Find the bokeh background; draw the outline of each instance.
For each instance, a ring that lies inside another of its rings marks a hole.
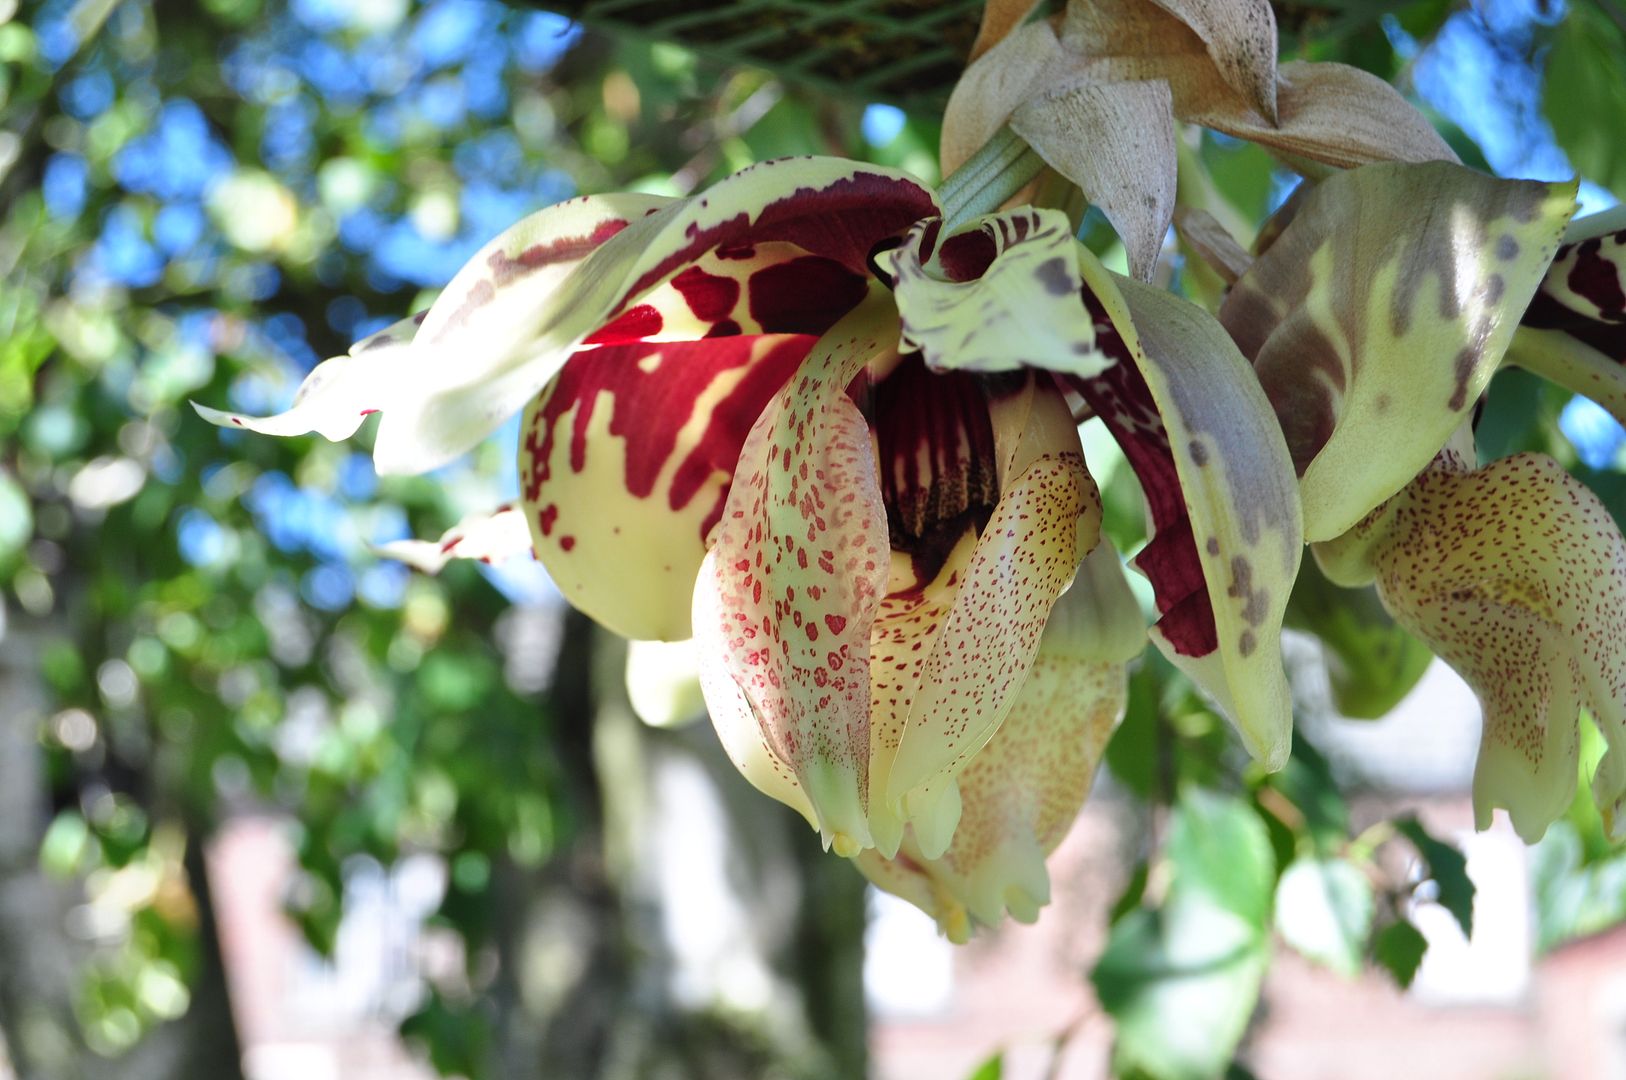
[[[197,420],[188,398],[259,414],[281,409],[313,364],[426,303],[477,246],[527,212],[578,193],[632,188],[682,195],[754,160],[794,153],[841,153],[935,177],[936,118],[976,4],[823,4],[833,62],[811,65],[780,22],[819,6],[592,4],[565,14],[498,0],[0,0],[0,1075],[42,1080],[380,1080],[384,1078],[1009,1078],[1131,1076],[1626,1078],[1626,857],[1607,846],[1586,797],[1531,850],[1503,826],[1474,835],[1466,798],[1479,716],[1470,692],[1390,628],[1383,640],[1416,686],[1384,720],[1350,720],[1391,689],[1361,667],[1360,637],[1307,594],[1290,650],[1301,731],[1290,768],[1263,778],[1186,684],[1149,656],[1095,797],[1055,863],[1056,901],[1035,927],[1006,927],[955,951],[911,908],[873,893],[790,814],[754,794],[723,761],[675,654],[622,644],[567,610],[534,562],[415,575],[374,548],[440,529],[513,493],[514,431],[431,477],[378,480],[366,444],[245,437]],[[1355,62],[1414,94],[1468,162],[1507,176],[1583,177],[1588,210],[1626,195],[1626,7],[1617,0],[1308,0],[1278,5],[1284,55]],[[1529,447],[1556,454],[1621,511],[1623,431],[1598,408],[1515,371],[1498,377],[1479,427],[1487,457]],[[1257,222],[1292,186],[1258,149],[1205,133],[1191,143],[1226,202]],[[1179,943],[1200,931],[1178,882],[1203,885],[1251,928],[1234,954],[1194,967]],[[1086,443],[1125,551],[1140,542],[1133,478],[1098,437]],[[1090,242],[1122,260],[1095,220]]]

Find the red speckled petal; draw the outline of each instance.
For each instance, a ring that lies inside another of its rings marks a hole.
[[[709,552],[700,571],[701,586],[694,589],[695,640],[699,679],[707,710],[724,751],[741,775],[759,791],[797,811],[814,829],[819,827],[818,820],[791,767],[770,744],[765,726],[735,679],[729,647],[719,632],[734,621],[720,606],[724,595],[717,589],[704,587],[705,583],[719,580],[722,576],[716,563],[718,552]]]
[[[1071,581],[1085,553],[1096,543],[1101,513],[1099,497],[1079,451],[1041,455],[1000,498],[972,553],[952,610],[927,659],[919,693],[894,758],[888,763],[877,758],[873,767],[886,773],[886,805],[895,812],[901,804],[910,817],[933,814],[934,781],[963,767],[1000,726],[1036,650],[1052,605]]]
[[[1045,860],[1066,834],[1086,798],[1106,743],[1122,716],[1127,699],[1126,661],[1145,643],[1138,610],[1111,545],[1102,544],[1088,558],[1073,587],[1057,603],[1037,655],[1000,729],[957,777],[962,813],[951,843],[939,858],[929,858],[912,832],[905,837],[898,857],[886,860],[881,851],[864,852],[857,864],[870,880],[924,909],[952,941],[965,942],[974,923],[995,926],[1007,911],[1021,922],[1032,922],[1051,894]]]
[[[1449,451],[1355,533],[1349,543],[1366,548],[1381,597],[1400,623],[1424,641],[1474,687],[1485,712],[1485,725],[1474,789],[1477,824],[1488,827],[1493,807],[1506,807],[1518,833],[1532,843],[1566,810],[1577,779],[1579,712],[1588,710],[1610,746],[1594,782],[1594,796],[1615,838],[1625,833],[1626,778],[1621,771],[1626,741],[1626,543],[1609,512],[1587,488],[1546,455],[1519,454],[1471,472]]]
[[[977,540],[975,527],[969,524],[931,581],[920,581],[915,560],[903,552],[893,552],[887,594],[882,600],[871,633],[870,677],[871,681],[870,733],[871,786],[868,816],[876,848],[889,857],[897,851],[906,822],[902,814],[889,810],[883,793],[874,785],[885,780],[887,774],[874,766],[892,761],[906,726],[935,640],[947,621]]]
[[[518,456],[524,509],[536,552],[570,602],[619,634],[636,639],[676,640],[690,636],[691,595],[709,535],[721,514],[746,435],[766,405],[792,377],[816,339],[807,335],[756,335],[687,342],[643,342],[586,349],[575,354],[526,411]]]
[[[754,711],[773,756],[789,765],[812,806],[826,844],[846,856],[872,844],[867,821],[870,630],[885,589],[890,560],[887,525],[867,422],[844,390],[865,364],[896,349],[897,320],[888,297],[879,292],[819,340],[800,373],[758,418],[741,453],[738,471],[696,590],[696,630],[703,653],[715,650]]]

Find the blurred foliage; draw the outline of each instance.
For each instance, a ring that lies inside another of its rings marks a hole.
[[[496,931],[496,873],[549,867],[596,814],[582,716],[544,707],[557,645],[530,612],[554,599],[532,568],[455,568],[432,580],[375,559],[369,546],[440,529],[512,487],[512,437],[431,478],[377,479],[365,445],[247,438],[196,421],[187,398],[274,412],[319,358],[415,309],[487,238],[530,210],[586,190],[689,192],[751,161],[791,153],[840,153],[903,167],[934,181],[937,118],[839,100],[664,44],[597,38],[548,13],[487,1],[137,0],[0,6],[0,573],[6,621],[0,647],[31,641],[50,707],[32,734],[46,767],[39,866],[80,890],[90,921],[75,1037],[97,1054],[118,1055],[188,1007],[205,959],[198,932],[208,899],[185,860],[230,815],[269,812],[290,823],[299,872],[285,907],[313,949],[334,949],[353,872],[428,853],[445,866],[445,893],[431,922],[458,943],[459,969],[424,977],[420,996],[395,1018],[443,1073],[497,1076],[494,1002],[512,957]],[[1469,930],[1473,895],[1460,854],[1409,818],[1353,826],[1345,781],[1303,736],[1283,773],[1258,774],[1222,721],[1158,654],[1134,671],[1130,710],[1106,761],[1148,830],[1092,980],[1117,1029],[1121,1073],[1160,1078],[1232,1074],[1275,939],[1346,976],[1374,963],[1407,986],[1426,945],[1410,918],[1419,902],[1440,902]],[[1626,39],[1614,0],[1571,5],[1414,3],[1280,3],[1284,54],[1353,62],[1424,96],[1464,158],[1509,174],[1563,173],[1566,155],[1598,189],[1625,193]],[[1427,656],[1372,602],[1331,601],[1307,561],[1291,622],[1319,642],[1339,713],[1377,717],[1416,683]],[[1486,457],[1537,448],[1558,456],[1626,515],[1619,430],[1525,373],[1505,372],[1495,383],[1478,428]],[[1626,861],[1605,843],[1586,793],[1535,853],[1540,945],[1547,948],[1626,918]],[[1259,149],[1209,134],[1194,155],[1235,217],[1257,223],[1291,186]],[[1132,552],[1146,537],[1134,474],[1087,438],[1115,542]],[[775,1057],[724,1018],[701,1017],[694,1030],[734,1038],[745,1071]],[[1468,109],[1473,64],[1507,101]],[[1116,244],[1094,214],[1085,235],[1111,259]],[[975,1076],[1002,1076],[997,1054]]]

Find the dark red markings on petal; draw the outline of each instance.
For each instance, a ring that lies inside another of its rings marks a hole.
[[[664,322],[661,313],[651,305],[641,304],[628,310],[583,341],[585,345],[608,345],[642,341],[661,332]]]
[[[524,476],[526,500],[536,502],[549,479],[557,432],[573,409],[569,463],[571,470],[582,471],[592,448],[589,436],[596,409],[610,407],[609,434],[624,442],[626,490],[635,497],[650,498],[677,449],[678,439],[698,408],[708,409],[704,433],[678,464],[667,501],[674,510],[685,508],[715,471],[732,473],[749,428],[774,394],[788,381],[816,339],[810,336],[784,337],[756,356],[761,339],[754,335],[697,342],[640,342],[586,349],[573,354],[544,392],[548,397],[526,437],[525,450],[530,462]],[[701,400],[720,376],[749,365],[737,383],[715,403]],[[708,531],[721,509],[725,488],[703,531]]]
[[[673,480],[669,500],[674,510],[687,505],[701,485],[718,470],[731,475],[736,468],[745,437],[768,403],[792,378],[816,340],[812,335],[786,338],[756,360],[747,373],[723,399],[712,407],[705,435],[686,455]],[[716,504],[704,520],[701,530],[703,540],[722,515],[729,489],[725,485],[718,493]],[[755,339],[743,337],[734,340],[748,342]]]
[[[832,259],[815,256],[803,256],[757,270],[749,279],[747,297],[751,317],[759,323],[764,333],[789,333],[821,335],[852,309],[866,295],[866,280]]]
[[[473,313],[491,302],[495,297],[497,289],[543,267],[582,259],[626,227],[629,222],[619,219],[602,221],[587,235],[556,238],[548,242],[535,244],[512,256],[497,250],[486,256],[491,277],[477,282],[438,331],[437,340],[444,339],[452,330],[465,324]]]
[[[862,171],[820,188],[801,187],[764,205],[754,216],[744,211],[705,229],[691,223],[684,243],[631,284],[624,296],[634,298],[711,250],[733,250],[775,241],[793,243],[811,254],[830,258],[856,274],[864,274],[868,254],[879,240],[902,232],[919,219],[938,213],[928,190],[912,181]],[[788,163],[769,161],[753,168],[771,169]]]
[[[601,223],[587,236],[565,237],[530,246],[513,257],[499,251],[487,256],[494,283],[501,286],[544,266],[583,258],[627,226],[628,222],[621,220],[608,220]]]
[[[1607,257],[1603,248],[1605,238],[1599,237],[1583,241],[1576,250],[1576,262],[1568,276],[1568,288],[1597,305],[1599,317],[1611,321],[1621,321],[1626,318],[1626,295],[1621,282],[1622,265],[1619,261],[1623,247],[1626,247],[1626,229],[1609,238],[1614,259]]]
[[[683,271],[673,278],[671,286],[678,291],[693,314],[700,320],[714,323],[729,317],[733,312],[740,295],[740,283],[733,278],[708,273],[695,265]]]
[[[1217,649],[1217,632],[1202,566],[1167,433],[1146,382],[1102,306],[1086,288],[1082,297],[1094,320],[1097,346],[1119,361],[1096,377],[1071,381],[1116,439],[1141,483],[1153,523],[1154,536],[1134,561],[1151,583],[1159,613],[1158,628],[1179,654],[1199,658]]]
[[[1523,322],[1533,328],[1562,330],[1611,358],[1626,364],[1626,291],[1621,282],[1626,273],[1626,229],[1607,236],[1593,238],[1560,249],[1555,259],[1555,268],[1573,258],[1565,279],[1566,288],[1593,306],[1591,310],[1577,310],[1572,304],[1556,297],[1545,285],[1540,289],[1524,315]]]
[[[973,229],[950,237],[943,242],[940,257],[940,265],[949,281],[960,282],[975,280],[982,276],[998,254],[998,248],[991,234],[981,229]]]
[[[987,394],[981,376],[960,372],[931,373],[918,354],[910,354],[884,377],[864,387],[865,401],[877,442],[882,493],[893,548],[914,555],[918,579],[931,581],[963,532],[969,518],[980,527],[999,498],[997,462]]]

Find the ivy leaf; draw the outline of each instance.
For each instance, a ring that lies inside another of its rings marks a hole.
[[[1584,175],[1626,199],[1626,146],[1616,134],[1626,127],[1626,33],[1592,4],[1569,4],[1567,16],[1556,29],[1546,63],[1544,109],[1559,144],[1574,166]]]
[[[1223,1072],[1254,1008],[1270,949],[1268,933],[1275,862],[1263,824],[1244,802],[1233,797],[1192,790],[1175,806],[1167,852],[1174,874],[1163,905],[1133,909],[1112,927],[1106,949],[1091,975],[1101,1004],[1117,1023],[1114,1075],[1146,1075],[1165,1080],[1208,1078]]]
[[[1276,928],[1285,941],[1305,957],[1349,978],[1359,974],[1365,945],[1374,917],[1374,899],[1371,884],[1359,868],[1346,859],[1309,857],[1296,860],[1281,877],[1276,894]]]
[[[1466,870],[1466,858],[1455,847],[1430,835],[1416,817],[1410,816],[1395,821],[1396,830],[1413,843],[1427,868],[1428,877],[1436,883],[1439,893],[1438,901],[1456,920],[1465,937],[1472,937],[1473,907],[1475,887]]]
[[[1426,939],[1416,927],[1407,920],[1402,919],[1385,927],[1375,936],[1373,944],[1373,955],[1378,964],[1390,973],[1400,988],[1405,989],[1409,987],[1419,967],[1428,947]]]

